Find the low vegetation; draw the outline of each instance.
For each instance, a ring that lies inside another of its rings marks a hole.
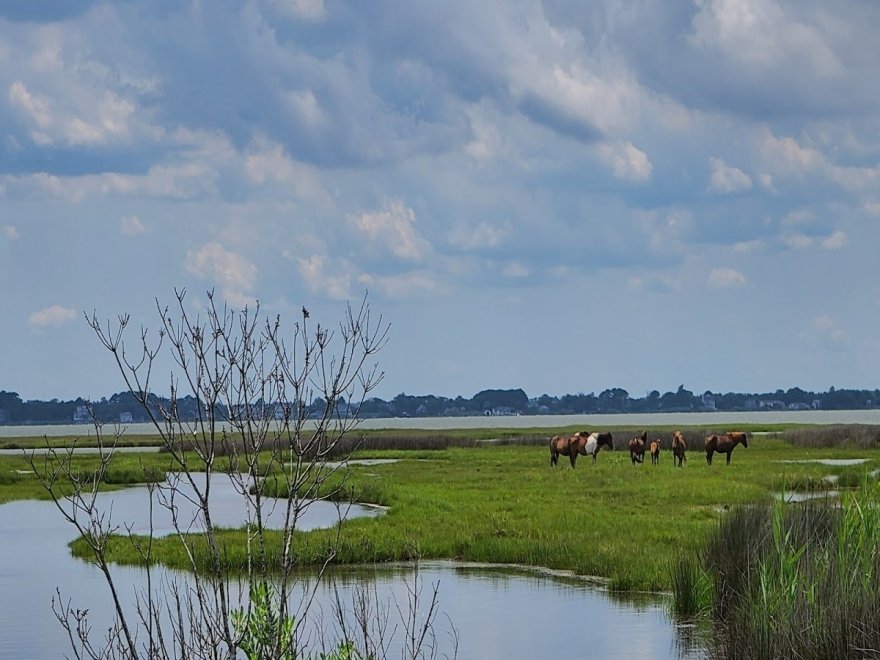
[[[345,521],[334,561],[342,563],[382,562],[426,557],[545,566],[603,578],[612,589],[659,591],[672,589],[679,559],[697,551],[729,510],[745,504],[771,502],[780,490],[832,488],[828,476],[836,476],[838,484],[853,484],[880,460],[880,453],[837,447],[823,449],[795,448],[780,437],[755,435],[748,449],[737,448],[731,465],[708,465],[698,448],[707,429],[685,429],[691,449],[685,468],[674,468],[668,447],[672,429],[648,432],[664,441],[659,466],[631,465],[627,453],[620,449],[635,430],[615,429],[616,452],[601,452],[595,465],[583,460],[574,471],[567,466],[550,469],[546,432],[489,433],[473,438],[464,433],[375,432],[362,436],[357,458],[394,458],[396,463],[348,466],[343,497],[390,507],[386,515],[379,518]],[[170,465],[166,454],[118,454],[105,477],[106,488],[153,479]],[[22,458],[3,457],[0,484],[0,499],[38,496],[40,491]],[[296,563],[306,565],[321,562],[336,539],[334,529],[297,534]],[[246,560],[244,532],[229,529],[221,533],[225,560],[231,568]],[[184,567],[187,563],[176,539],[157,540],[154,555],[168,565]],[[110,551],[114,561],[134,563],[140,560],[126,539],[118,539]],[[867,465],[827,466],[807,459],[869,457]],[[97,459],[85,455],[76,457],[77,470],[87,471]],[[328,481],[328,490],[340,484]]]

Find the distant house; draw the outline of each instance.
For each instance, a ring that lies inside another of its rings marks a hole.
[[[520,414],[519,411],[513,408],[505,406],[498,406],[484,412],[488,416],[515,416]]]
[[[131,412],[121,412],[119,416],[119,422],[122,424],[128,424],[133,423],[133,416]]]
[[[788,405],[788,409],[791,410],[798,411],[809,410],[812,408],[809,404],[801,402],[793,402]]]
[[[716,410],[716,402],[714,396],[709,392],[707,392],[702,395],[701,400],[702,407],[706,410],[712,411]]]
[[[77,405],[74,412],[73,419],[73,423],[87,423],[91,421],[91,417],[88,405]]]
[[[783,401],[779,400],[760,400],[759,403],[760,408],[766,410],[786,410],[786,405]]]

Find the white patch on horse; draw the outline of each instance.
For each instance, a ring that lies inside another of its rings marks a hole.
[[[598,437],[599,433],[595,432],[589,435],[585,447],[585,451],[587,455],[591,455],[596,451],[597,447]]]

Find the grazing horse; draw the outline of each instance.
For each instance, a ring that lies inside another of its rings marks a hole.
[[[594,463],[596,459],[596,455],[603,446],[613,450],[613,441],[611,433],[604,433],[580,431],[571,436],[553,436],[550,440],[551,466],[557,465],[559,455],[568,456],[574,469],[578,455],[592,455]]]
[[[647,431],[644,431],[640,438],[632,438],[628,444],[632,462],[634,464],[643,462],[644,456],[647,446]]]
[[[661,447],[661,443],[660,438],[658,438],[650,443],[650,450],[652,465],[659,465],[659,458]]]
[[[707,463],[711,466],[713,453],[717,452],[726,454],[726,464],[729,465],[731,460],[731,454],[736,445],[741,443],[744,447],[748,448],[747,436],[745,432],[728,432],[722,435],[712,434],[706,437],[705,444]]]
[[[686,461],[686,453],[687,445],[683,434],[679,431],[675,431],[672,442],[672,451],[674,456],[674,460],[677,459],[677,465],[681,468],[683,461]]]
[[[611,432],[593,432],[586,436],[586,432],[580,432],[571,437],[570,452],[572,457],[572,466],[578,454],[583,455],[591,455],[594,463],[596,462],[596,457],[601,448],[605,445],[609,450],[613,450],[613,438]]]

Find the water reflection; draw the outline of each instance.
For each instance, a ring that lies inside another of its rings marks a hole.
[[[669,620],[662,597],[615,597],[578,578],[558,578],[532,571],[491,568],[447,562],[423,563],[419,572],[425,605],[433,584],[438,584],[439,594],[436,643],[446,653],[452,649],[452,631],[458,634],[458,658],[650,658],[703,657],[703,652]],[[49,608],[57,585],[76,607],[89,609],[93,630],[101,631],[112,621],[112,606],[103,577],[95,566],[72,558],[66,545],[73,533],[50,502],[18,501],[0,506],[0,594],[0,657],[25,660],[69,655],[69,643]],[[392,649],[401,643],[398,613],[394,602],[406,612],[408,589],[417,581],[412,566],[383,566],[333,570],[317,587],[316,601],[302,625],[319,626],[324,633],[339,629],[332,624],[335,597],[350,605],[357,589],[366,586],[379,603],[385,603],[391,626],[398,629]],[[146,529],[146,487],[101,494],[103,504],[113,503],[114,518],[136,522],[136,529]],[[112,571],[124,601],[133,606],[135,594],[146,587],[145,571],[130,567],[114,567]],[[219,513],[241,499],[232,486],[216,480],[212,499],[213,509]],[[302,527],[333,525],[339,515],[333,504],[321,503]],[[189,582],[189,575],[160,569],[153,579]],[[315,577],[305,573],[299,587],[304,590]],[[230,513],[223,523],[234,527],[241,522]],[[375,515],[375,511],[358,509],[352,515]],[[399,652],[392,650],[388,657],[398,657]]]

